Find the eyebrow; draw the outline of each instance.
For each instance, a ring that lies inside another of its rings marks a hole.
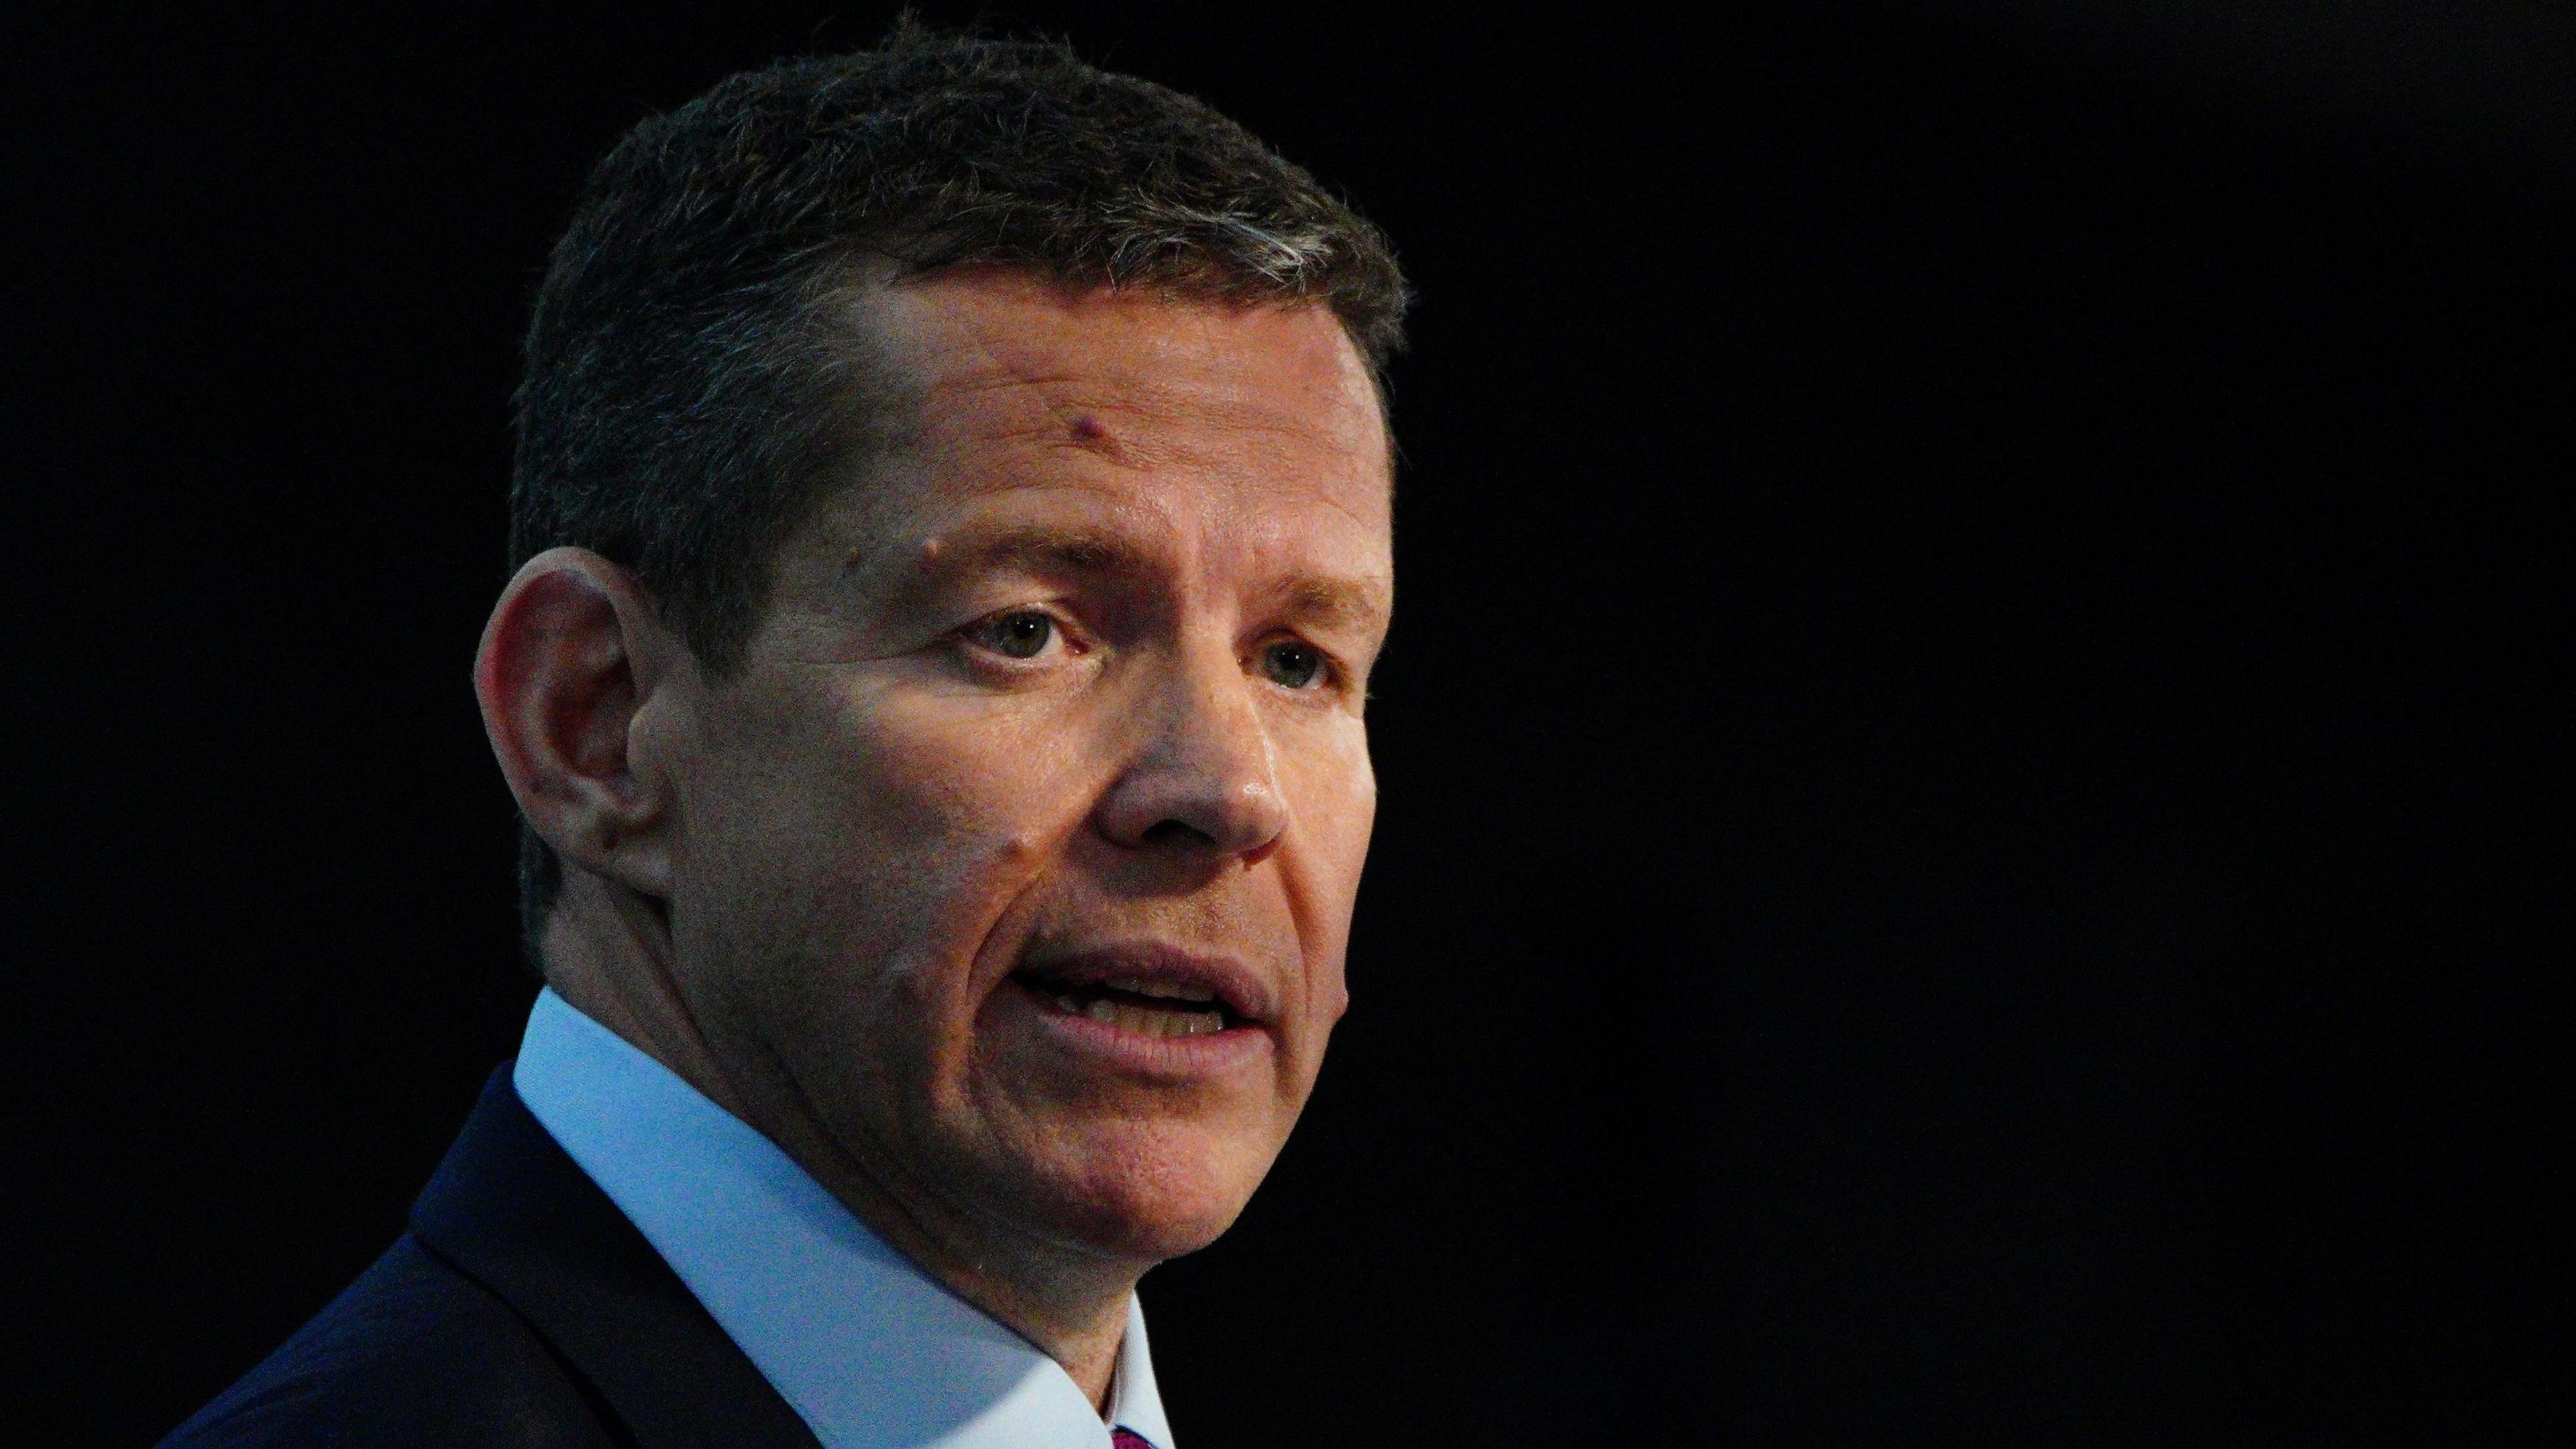
[[[955,580],[989,569],[1016,567],[1040,573],[1091,578],[1128,579],[1147,577],[1155,572],[1153,557],[1116,533],[1078,526],[1035,524],[976,526],[970,524],[953,535],[934,535],[889,557],[864,547],[853,553],[844,567],[865,574],[890,575],[889,602],[900,608],[919,607]]]
[[[1155,572],[1153,556],[1117,534],[1087,528],[1052,525],[1021,525],[987,529],[969,529],[957,540],[930,539],[928,556],[920,559],[920,572],[932,580],[979,568],[1010,565],[1088,576],[1135,577]]]
[[[915,551],[902,592],[911,595],[937,588],[942,582],[986,568],[1020,566],[1037,571],[1111,580],[1145,580],[1162,571],[1158,556],[1117,533],[1077,526],[1031,524],[965,529],[953,539],[932,539],[936,552]],[[1286,581],[1274,594],[1292,614],[1331,627],[1366,629],[1381,621],[1387,612],[1383,589],[1370,582],[1333,576],[1305,574]]]
[[[1381,588],[1344,578],[1307,575],[1293,580],[1284,591],[1291,613],[1329,626],[1363,630],[1382,621],[1388,610]]]

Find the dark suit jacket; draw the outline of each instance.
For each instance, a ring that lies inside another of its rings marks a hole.
[[[409,1232],[282,1348],[163,1441],[166,1449],[211,1449],[215,1446],[662,1446],[818,1449],[812,1434],[619,1210],[519,1102],[506,1065],[492,1076],[461,1135],[412,1209]]]

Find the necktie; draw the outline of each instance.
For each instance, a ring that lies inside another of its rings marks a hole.
[[[1134,1432],[1124,1428],[1114,1428],[1112,1435],[1113,1449],[1156,1449],[1149,1441]]]

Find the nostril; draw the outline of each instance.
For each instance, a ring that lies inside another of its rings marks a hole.
[[[1141,834],[1142,841],[1149,844],[1184,844],[1210,846],[1215,844],[1214,838],[1206,832],[1177,818],[1167,818],[1150,827]]]

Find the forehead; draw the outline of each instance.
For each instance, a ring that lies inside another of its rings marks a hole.
[[[1323,306],[1231,305],[1143,293],[1069,289],[1021,274],[982,270],[872,290],[859,318],[897,391],[898,444],[859,502],[869,534],[903,535],[948,514],[1067,506],[1224,530],[1243,541],[1315,528],[1317,514],[1332,516],[1331,530],[1383,549],[1389,525],[1390,457],[1373,381],[1337,318]]]

